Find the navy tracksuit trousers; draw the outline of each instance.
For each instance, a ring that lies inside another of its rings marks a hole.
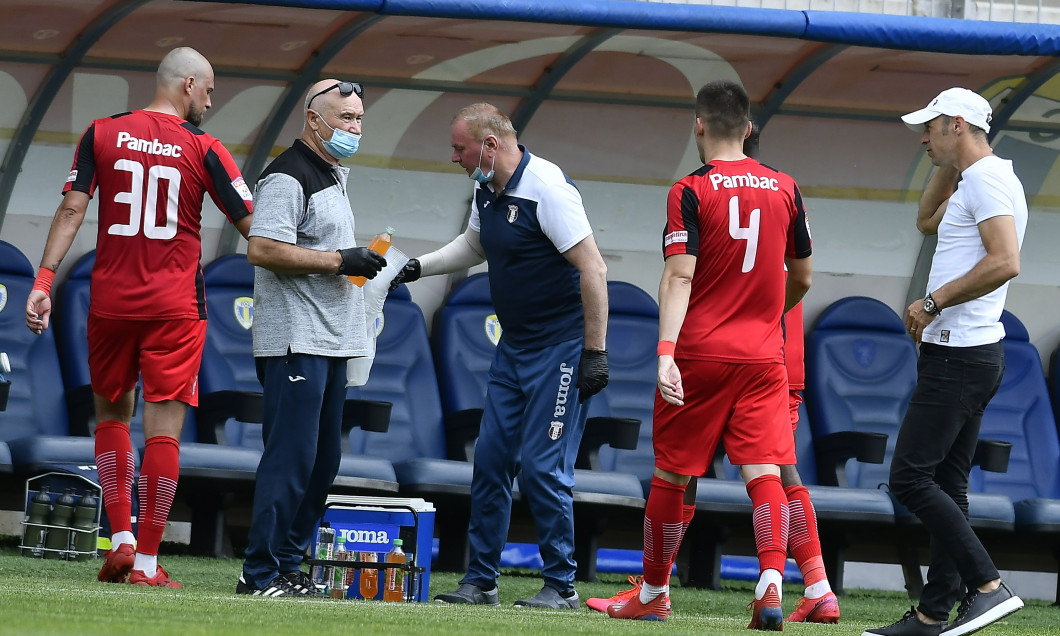
[[[489,589],[496,583],[502,550],[506,542],[510,521],[513,481],[518,475],[520,492],[527,501],[535,522],[545,584],[561,592],[571,589],[575,575],[573,509],[574,466],[585,425],[588,403],[578,403],[577,368],[583,343],[581,338],[538,349],[519,349],[509,346],[502,336],[489,373],[485,409],[476,448],[471,492],[470,551],[469,569],[462,582]]]
[[[299,570],[305,554],[314,538],[314,531],[323,513],[328,491],[336,476],[341,458],[341,428],[343,408],[346,397],[346,358],[341,358],[289,353],[285,356],[257,358],[257,374],[264,388],[263,454],[257,469],[252,521],[243,569],[246,583],[256,589],[264,589],[279,574]]]

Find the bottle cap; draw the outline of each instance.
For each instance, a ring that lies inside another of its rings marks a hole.
[[[321,529],[322,528],[330,528],[330,522],[325,521],[320,524]]]
[[[385,228],[385,232],[392,235],[395,233],[394,228],[393,228],[389,226]]]
[[[337,537],[337,542],[341,544],[346,542],[346,537],[341,535]]]
[[[403,540],[401,539],[394,539],[394,542],[393,542],[395,546],[402,546],[403,544]]]

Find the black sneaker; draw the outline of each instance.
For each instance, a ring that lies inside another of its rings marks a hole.
[[[266,588],[262,589],[257,589],[253,588],[246,582],[242,572],[236,587],[236,594],[255,595],[273,597],[291,596],[292,597],[301,596],[289,582],[280,574],[272,580]]]
[[[514,606],[519,607],[529,607],[551,609],[557,609],[578,610],[580,607],[580,601],[578,593],[573,589],[569,590],[566,594],[562,594],[553,588],[546,585],[533,597],[526,599],[515,601]]]
[[[495,606],[499,606],[499,593],[496,587],[490,590],[485,590],[473,584],[467,583],[461,583],[455,592],[448,594],[439,594],[433,599],[437,602],[453,604],[469,604]]]
[[[901,619],[890,625],[864,631],[861,636],[938,636],[946,626],[945,622],[934,624],[926,624],[919,620],[916,609],[912,607]]]
[[[956,618],[950,626],[943,632],[948,636],[959,636],[972,633],[1024,607],[1023,601],[1010,590],[1002,581],[1000,585],[995,591],[984,593],[974,589],[968,593],[959,605]]]
[[[318,588],[308,574],[301,570],[291,572],[285,573],[281,575],[300,596],[311,598],[324,598],[328,596]]]

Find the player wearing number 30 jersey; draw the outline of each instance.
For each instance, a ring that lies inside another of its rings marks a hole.
[[[91,196],[98,191],[98,231],[87,328],[89,369],[96,413],[95,456],[112,542],[97,579],[161,587],[180,587],[157,562],[157,551],[176,489],[179,472],[179,440],[187,406],[198,405],[197,380],[206,334],[205,292],[200,261],[202,203],[207,192],[245,238],[250,229],[252,197],[227,149],[197,127],[210,106],[215,77],[210,62],[195,50],[181,46],[167,54],[158,67],[155,98],[145,109],[93,121],[82,137],[45,245],[41,266],[26,305],[27,328],[39,334],[48,327],[52,309],[50,294],[52,280],[85,218]],[[134,387],[142,377],[145,442],[139,480],[139,533],[134,537],[131,524],[131,490],[136,471],[129,429],[134,407]]]
[[[230,154],[220,141],[178,116],[139,110],[94,121],[82,135],[64,191],[76,190],[91,195],[99,188],[99,224],[96,262],[92,275],[91,314],[121,319],[206,319],[206,312],[200,256],[201,248],[200,232],[202,203],[206,192],[232,223],[250,214],[252,196]]]

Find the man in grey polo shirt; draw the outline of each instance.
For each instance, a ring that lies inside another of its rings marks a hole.
[[[300,566],[324,508],[327,492],[337,473],[341,456],[341,421],[346,392],[346,365],[349,358],[368,355],[363,290],[349,281],[347,275],[374,278],[386,263],[381,255],[354,244],[354,218],[346,190],[349,169],[338,164],[357,150],[364,111],[361,85],[329,79],[316,83],[307,94],[302,137],[272,162],[259,178],[254,197],[256,215],[250,233],[247,257],[255,267],[253,346],[258,376],[264,388],[264,451],[257,470],[252,525],[237,593],[270,596],[320,595]]]

